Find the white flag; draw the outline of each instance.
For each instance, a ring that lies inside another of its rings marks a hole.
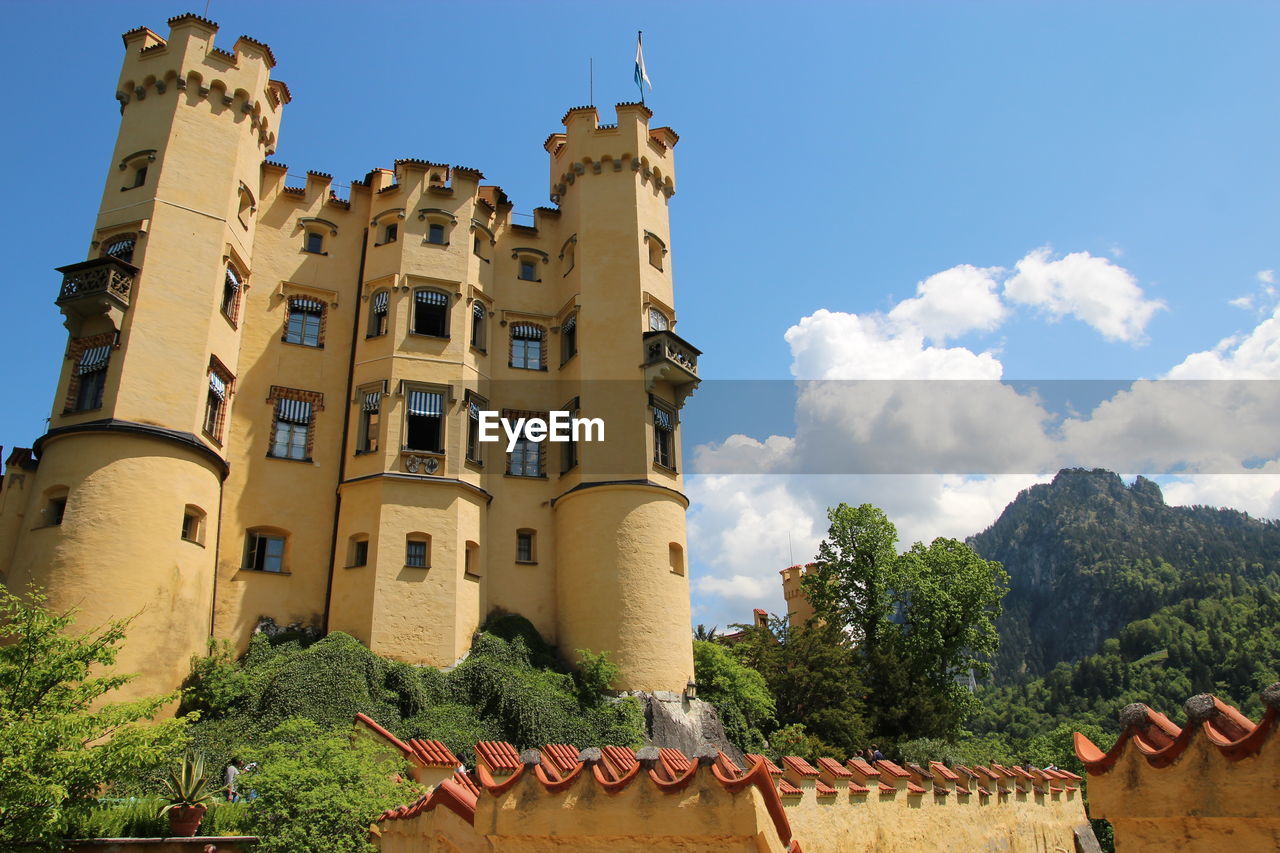
[[[635,60],[634,78],[636,85],[640,88],[642,101],[644,93],[644,84],[648,84],[651,91],[652,84],[647,74],[643,55],[641,34],[638,30],[637,39],[637,46]]]

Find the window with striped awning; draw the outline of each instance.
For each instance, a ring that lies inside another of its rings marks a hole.
[[[83,375],[106,369],[110,354],[111,345],[107,344],[88,348],[82,353],[77,369],[77,375]]]
[[[513,338],[521,340],[542,340],[544,336],[544,332],[542,328],[536,325],[524,323],[516,323],[511,325],[511,334]]]
[[[473,303],[472,313],[474,317],[480,319],[484,319],[486,315],[486,310],[484,306],[481,302],[477,301]]]
[[[448,296],[444,293],[432,290],[420,290],[416,292],[415,297],[417,302],[430,305],[444,306],[448,306]]]
[[[130,236],[113,239],[108,245],[105,252],[107,256],[113,257],[126,262],[131,262],[136,243],[136,239]]]
[[[241,282],[237,273],[232,267],[228,266],[225,273],[225,283],[227,287],[237,291],[241,286]]]
[[[372,311],[377,314],[387,314],[389,307],[389,293],[386,291],[380,291],[374,294]]]
[[[576,338],[576,312],[565,320],[561,325],[561,363],[562,365],[575,355],[577,351]]]
[[[573,314],[562,323],[561,328],[561,332],[571,332],[575,330],[576,326],[576,314]]]
[[[324,303],[314,299],[306,297],[296,297],[289,300],[290,312],[322,313],[324,309]]]
[[[672,415],[668,412],[660,408],[654,408],[654,421],[655,425],[664,430],[672,430]]]
[[[277,403],[277,418],[280,422],[302,425],[306,425],[310,423],[312,416],[313,408],[311,403],[307,401],[288,399],[279,399]]]
[[[381,398],[382,395],[380,391],[374,391],[365,393],[362,405],[362,410],[366,412],[375,412],[379,411]]]
[[[408,395],[408,409],[410,415],[432,417],[441,417],[443,413],[443,394],[434,392],[422,391],[410,391]]]
[[[211,392],[218,397],[219,400],[225,400],[227,389],[225,381],[214,372],[209,372],[209,387]]]

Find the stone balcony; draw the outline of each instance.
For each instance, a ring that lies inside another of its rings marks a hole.
[[[108,256],[57,268],[64,276],[56,302],[65,317],[64,324],[75,337],[104,330],[86,329],[84,324],[96,317],[104,317],[113,328],[119,331],[124,313],[129,307],[133,286],[140,268],[119,259]]]
[[[692,394],[699,383],[697,360],[702,352],[670,330],[644,332],[643,337],[645,360],[642,366],[645,378],[646,390],[651,392],[658,381],[664,381],[672,384],[677,396],[676,405],[682,405],[685,398]]]

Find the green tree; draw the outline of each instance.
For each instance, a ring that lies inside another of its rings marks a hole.
[[[807,624],[788,628],[776,616],[765,626],[737,625],[744,637],[732,647],[734,656],[763,675],[775,699],[777,722],[783,725],[802,724],[809,733],[843,753],[851,754],[863,746],[867,737],[865,693],[862,684],[857,653],[846,633],[833,623],[812,620]]]
[[[766,733],[775,725],[776,704],[763,675],[742,663],[723,645],[713,642],[695,640],[693,644],[696,678],[699,698],[709,702],[717,709],[729,740],[745,752],[763,752],[767,745]]]
[[[421,792],[415,784],[395,780],[396,774],[407,777],[407,769],[375,743],[343,733],[325,730],[307,718],[294,718],[283,723],[269,733],[266,746],[254,757],[259,766],[239,780],[239,787],[254,792],[246,817],[247,828],[261,839],[254,848],[257,853],[372,853],[376,848],[369,841],[368,828],[382,811],[413,801]]]
[[[133,677],[112,670],[129,620],[116,620],[85,634],[72,633],[75,611],[57,614],[44,609],[45,598],[32,590],[25,601],[0,586],[0,780],[0,848],[9,849],[20,842],[51,845],[62,832],[69,812],[87,808],[104,783],[156,766],[185,745],[187,720],[179,719],[144,725],[177,696],[163,696],[120,703],[100,702]]]
[[[802,582],[818,620],[854,639],[864,683],[876,700],[868,709],[876,735],[889,739],[954,736],[973,705],[972,695],[957,679],[986,675],[999,643],[995,627],[1009,579],[999,563],[982,559],[964,543],[940,537],[927,546],[917,542],[904,554],[897,553],[897,530],[881,510],[866,503],[855,508],[843,503],[827,512],[831,527],[814,564]]]

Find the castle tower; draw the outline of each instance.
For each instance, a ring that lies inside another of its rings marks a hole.
[[[802,580],[809,570],[816,564],[811,563],[803,565],[795,565],[780,571],[783,582],[783,593],[787,608],[788,625],[794,627],[805,624],[814,614],[814,610],[802,585]]]
[[[595,108],[575,108],[566,113],[565,132],[548,138],[553,196],[562,207],[562,231],[576,262],[564,275],[580,307],[576,332],[583,355],[576,372],[582,416],[603,416],[609,431],[606,442],[583,445],[581,474],[563,484],[553,502],[557,543],[557,632],[562,650],[609,650],[622,670],[619,688],[681,690],[693,675],[684,514],[687,506],[680,469],[679,416],[685,397],[696,387],[698,350],[676,335],[668,209],[675,187],[673,148],[678,138],[670,128],[649,128],[651,113],[643,104],[620,104],[615,125],[600,126]]]
[[[126,54],[117,89],[122,119],[86,261],[59,268],[65,277],[57,299],[69,336],[48,432],[37,441],[38,464],[10,465],[5,485],[0,563],[6,585],[18,591],[33,583],[45,590],[54,609],[79,608],[78,624],[86,629],[118,617],[135,615],[118,662],[121,671],[142,674],[124,690],[129,696],[173,691],[189,670],[189,658],[205,650],[215,593],[215,563],[226,460],[221,443],[235,385],[239,344],[237,308],[251,273],[260,163],[273,147],[288,89],[268,77],[274,61],[268,46],[242,36],[231,53],[213,46],[216,24],[191,14],[171,19],[168,39],[144,27],[123,34]]]

